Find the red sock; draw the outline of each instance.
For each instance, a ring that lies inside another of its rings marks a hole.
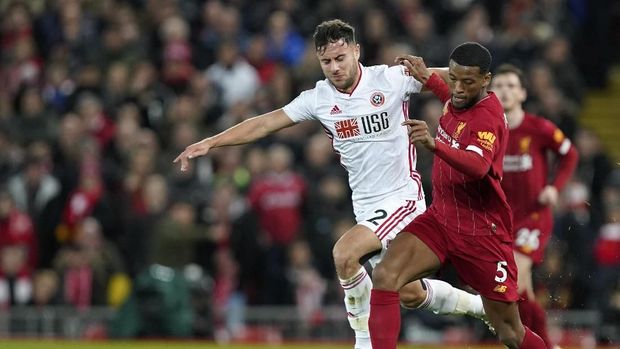
[[[529,300],[525,294],[522,300],[518,302],[520,317],[523,324],[528,327],[543,340],[548,348],[552,348],[552,344],[549,339],[547,331],[547,323],[546,314],[543,308],[534,300]]]
[[[545,349],[547,348],[544,341],[536,334],[530,330],[527,326],[524,326],[525,330],[525,335],[523,341],[520,346],[519,349]]]
[[[397,346],[398,337],[400,329],[400,301],[398,292],[372,289],[370,303],[369,330],[373,349],[395,349]]]
[[[520,316],[521,321],[524,325],[529,327],[534,330],[533,317],[533,308],[531,304],[531,301],[525,297],[525,298],[518,301],[518,308]]]
[[[547,319],[546,314],[543,308],[537,302],[533,301],[528,301],[531,303],[532,313],[532,321],[533,323],[531,327],[532,331],[538,335],[545,343],[548,348],[552,348],[554,346],[550,341],[547,331]]]

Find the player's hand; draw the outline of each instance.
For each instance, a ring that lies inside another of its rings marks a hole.
[[[423,84],[427,82],[431,75],[431,71],[427,68],[422,58],[417,56],[409,55],[400,55],[395,58],[395,63],[399,64],[404,65],[407,70],[409,75],[412,76],[417,80]]]
[[[540,204],[547,206],[552,206],[552,207],[556,205],[558,201],[559,195],[558,191],[556,187],[552,185],[546,185],[540,193],[538,197],[538,200]]]
[[[428,150],[434,151],[436,146],[434,139],[429,132],[427,123],[425,121],[412,119],[408,119],[401,124],[408,127],[409,138],[411,143],[417,142],[425,146]]]
[[[173,163],[181,162],[181,171],[186,171],[188,167],[189,160],[207,154],[212,145],[209,142],[209,137],[200,141],[190,145],[180,154],[174,159]]]

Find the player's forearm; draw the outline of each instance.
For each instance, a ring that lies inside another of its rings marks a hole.
[[[434,153],[443,160],[458,171],[477,179],[481,179],[489,172],[490,166],[486,159],[475,152],[453,148],[444,143],[437,141],[435,144],[435,148]]]
[[[262,126],[258,116],[246,120],[216,135],[208,138],[212,148],[227,146],[239,145],[253,142],[268,135],[266,128]]]
[[[248,119],[208,139],[212,148],[226,146],[240,145],[253,142],[292,124],[284,112],[280,110],[278,110],[268,113]]]
[[[572,176],[575,169],[578,163],[579,156],[577,151],[574,146],[571,146],[568,152],[564,155],[560,157],[556,172],[556,176],[552,184],[560,192],[565,185]]]
[[[449,87],[445,81],[440,77],[437,72],[433,72],[423,86],[427,89],[432,92],[444,103],[449,100],[451,95]]]

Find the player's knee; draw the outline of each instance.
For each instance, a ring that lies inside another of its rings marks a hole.
[[[373,284],[374,288],[385,290],[399,291],[399,288],[397,284],[398,277],[397,273],[390,270],[382,263],[380,263],[373,269],[372,276]]]
[[[354,276],[360,268],[359,259],[360,258],[355,252],[349,249],[343,248],[338,244],[335,245],[332,252],[336,271],[339,277],[345,279]]]

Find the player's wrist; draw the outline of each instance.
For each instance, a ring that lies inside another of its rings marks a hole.
[[[208,137],[204,139],[203,138],[203,143],[209,147],[209,148],[213,148],[217,147],[217,136],[211,136],[213,137]]]
[[[437,154],[438,153],[445,151],[444,146],[445,148],[445,144],[441,142],[435,142],[434,138],[433,140],[432,138],[432,149],[430,145],[429,144],[429,148],[432,152]]]
[[[443,81],[439,75],[437,73],[427,70],[425,75],[422,77],[424,80],[424,85],[429,89],[437,84],[438,82]]]

